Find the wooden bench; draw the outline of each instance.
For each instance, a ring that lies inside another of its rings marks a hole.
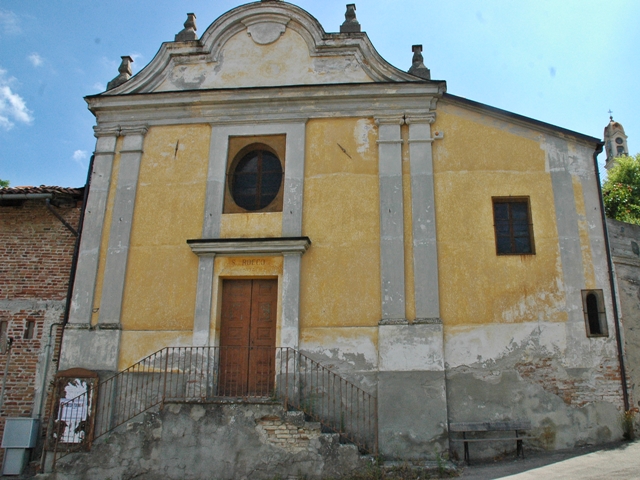
[[[464,458],[468,466],[470,462],[469,453],[469,443],[476,442],[515,441],[517,449],[516,456],[524,458],[524,453],[522,441],[528,437],[521,433],[531,429],[531,422],[527,421],[494,421],[492,422],[471,422],[449,423],[449,432],[453,432],[462,433],[462,438],[450,438],[450,441],[457,442],[464,442]],[[513,436],[478,438],[478,433],[491,432],[507,432],[512,430],[515,435]],[[466,438],[469,433],[473,434],[473,438]]]

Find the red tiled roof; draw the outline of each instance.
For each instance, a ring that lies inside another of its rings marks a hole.
[[[79,197],[83,195],[84,187],[74,188],[42,185],[38,187],[32,186],[21,186],[0,188],[0,194],[55,194]]]

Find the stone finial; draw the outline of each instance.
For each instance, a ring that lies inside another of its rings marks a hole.
[[[193,41],[198,39],[196,32],[197,29],[196,24],[196,15],[193,13],[187,13],[187,19],[184,24],[184,29],[175,35],[175,42]]]
[[[359,23],[356,18],[356,14],[355,12],[356,8],[356,4],[347,4],[346,7],[345,19],[344,23],[340,27],[340,33],[354,33],[361,32],[361,27]]]
[[[408,73],[421,78],[428,80],[430,80],[430,70],[425,66],[423,62],[422,49],[422,45],[413,45],[412,50],[414,53],[412,61],[412,65],[408,72]]]
[[[107,91],[115,88],[129,80],[132,74],[131,64],[134,60],[129,56],[121,56],[122,61],[118,69],[119,73],[120,74],[110,81],[107,85]]]

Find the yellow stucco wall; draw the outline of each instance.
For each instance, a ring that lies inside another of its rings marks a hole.
[[[210,127],[206,125],[151,127],[146,135],[139,176],[133,220],[121,320],[123,330],[150,331],[183,331],[192,333],[197,279],[198,258],[187,245],[186,239],[201,238],[202,230],[209,149]],[[122,345],[124,358],[129,347],[128,340],[133,336],[124,334]],[[151,335],[136,337],[138,342],[144,340],[154,345],[158,343]],[[138,343],[135,347],[139,351],[148,350],[144,345]]]
[[[551,177],[546,168],[545,155],[539,140],[531,133],[527,136],[511,125],[476,114],[442,102],[438,107],[437,120],[433,129],[445,132],[444,139],[434,142],[434,173],[440,284],[441,314],[445,325],[470,324],[513,323],[535,321],[566,321],[565,300]],[[536,255],[496,255],[492,200],[496,196],[528,196],[530,201]]]
[[[446,325],[565,321],[567,317],[551,178],[540,138],[530,132],[442,101],[432,130],[445,132],[444,139],[433,142],[433,150],[441,315]],[[312,119],[306,124],[303,235],[311,237],[312,246],[302,257],[300,301],[300,339],[303,344],[335,343],[336,327],[345,327],[345,334],[369,345],[377,345],[377,325],[381,317],[380,271],[380,230],[377,128],[372,118]],[[165,345],[190,345],[192,334],[198,261],[185,240],[201,236],[207,173],[210,127],[206,125],[151,127],[145,139],[134,214],[122,314],[123,337],[120,364],[124,367]],[[495,255],[492,197],[525,196],[530,198],[536,255]],[[238,265],[241,258],[217,257],[215,265],[213,309],[210,338],[215,343],[221,282],[225,278],[282,277],[282,257],[268,257],[266,267]],[[281,231],[282,213],[222,214],[221,237],[278,237]],[[403,187],[404,191],[406,315],[409,320],[415,317],[414,283],[412,249],[410,164],[406,128],[402,128]],[[589,235],[581,184],[578,178],[573,183],[587,289],[595,286]],[[96,303],[98,307],[119,159],[116,155],[102,246]]]
[[[171,330],[153,331],[129,330],[124,330],[121,334],[121,343],[120,356],[118,364],[118,369],[123,370],[133,365],[142,359],[163,348],[169,346],[192,346],[192,331],[179,330],[175,331]]]
[[[235,213],[222,215],[220,234],[221,238],[245,238],[280,237],[282,230],[282,212],[269,212],[265,213],[259,212],[251,213]]]
[[[302,338],[305,328],[327,326],[375,326],[381,318],[380,291],[379,200],[377,152],[377,129],[372,119],[354,119],[310,120],[307,125],[306,138],[303,226],[303,234],[312,238],[312,246],[302,257],[301,281],[300,322]]]

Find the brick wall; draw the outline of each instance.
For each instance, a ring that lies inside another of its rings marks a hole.
[[[0,412],[0,435],[2,435],[6,417],[36,417],[37,402],[43,381],[45,352],[51,325],[62,321],[74,247],[76,238],[47,208],[44,200],[27,200],[18,206],[0,206],[0,322],[6,322],[6,337],[14,339],[10,350],[0,352],[0,380],[5,382],[4,400]],[[69,205],[54,208],[68,223],[77,228],[82,202],[74,202]],[[53,371],[57,362],[61,333],[60,327],[53,327],[53,338],[51,345],[49,374]],[[31,336],[27,328],[29,322],[33,322]],[[46,415],[42,422],[46,428]],[[50,377],[45,387],[49,389]]]
[[[258,432],[271,444],[292,452],[308,450],[310,447],[310,439],[317,438],[321,433],[320,423],[315,423],[305,422],[303,412],[287,412],[284,416],[272,415],[268,415],[256,420],[257,428]]]
[[[607,218],[607,223],[616,279],[620,311],[620,318],[625,348],[625,362],[629,384],[630,402],[632,407],[636,408],[640,407],[640,225],[633,225]],[[640,430],[640,416],[637,416],[638,427]]]
[[[591,402],[596,401],[610,402],[622,408],[622,389],[619,365],[616,358],[606,359],[599,366],[592,370],[585,370],[582,376],[570,375],[557,359],[551,358],[539,358],[528,362],[518,362],[515,367],[521,377],[539,385],[545,390],[562,398],[566,404],[575,407],[582,407]]]

